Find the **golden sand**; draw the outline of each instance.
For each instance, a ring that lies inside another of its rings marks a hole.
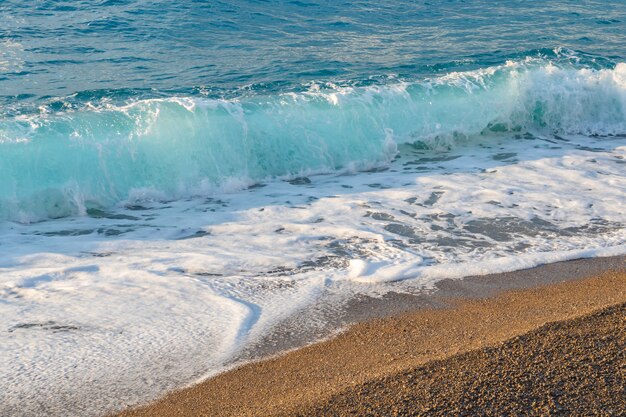
[[[119,416],[233,416],[308,415],[358,415],[367,410],[374,415],[386,415],[390,412],[402,415],[436,414],[436,406],[445,407],[444,397],[431,403],[418,393],[408,397],[394,384],[412,373],[423,376],[420,372],[440,373],[440,382],[448,368],[444,361],[458,361],[462,354],[469,352],[477,355],[513,342],[516,337],[527,334],[533,340],[544,336],[553,341],[555,347],[565,339],[548,335],[550,327],[541,327],[552,322],[561,322],[583,317],[597,321],[597,338],[615,336],[606,342],[607,350],[614,351],[615,340],[624,342],[625,326],[611,327],[611,323],[624,323],[624,307],[616,307],[626,302],[626,269],[577,280],[529,289],[509,291],[490,298],[478,300],[451,300],[451,308],[418,311],[357,324],[333,339],[305,347],[278,357],[242,366],[189,388],[173,392],[150,405],[122,412]],[[523,356],[544,354],[538,348],[541,344],[531,344],[526,347],[518,344],[512,350]],[[447,401],[452,406],[467,403],[462,390],[457,392],[457,401]],[[594,326],[583,321],[589,330],[581,340],[594,338]],[[560,329],[561,336],[575,331],[570,322]],[[609,320],[599,312],[612,306],[615,310]],[[619,372],[626,372],[623,360],[613,358],[612,366],[621,365]],[[489,386],[489,379],[497,376],[486,372],[481,380]],[[538,412],[549,405],[535,401]],[[610,366],[606,363],[591,364],[597,367]],[[457,369],[472,368],[469,362]],[[564,407],[553,401],[554,410]],[[502,357],[517,357],[503,351]],[[594,358],[578,358],[590,362]],[[600,323],[603,316],[609,323]],[[454,411],[442,409],[443,414]],[[376,400],[382,407],[376,408]]]

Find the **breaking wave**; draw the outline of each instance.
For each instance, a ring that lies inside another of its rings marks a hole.
[[[626,63],[603,69],[577,68],[571,65],[557,65],[542,59],[526,59],[480,70],[449,74],[416,82],[400,82],[362,87],[342,87],[331,85],[311,85],[299,92],[225,100],[190,97],[139,100],[122,106],[109,105],[106,100],[96,103],[86,103],[78,110],[41,111],[37,114],[4,117],[0,122],[0,218],[23,222],[80,214],[90,207],[105,207],[129,200],[152,199],[165,200],[216,192],[270,178],[347,169],[356,170],[386,163],[395,156],[397,144],[419,142],[423,147],[448,148],[464,138],[514,132],[537,131],[553,134],[626,135]]]

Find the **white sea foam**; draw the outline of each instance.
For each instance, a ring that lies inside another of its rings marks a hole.
[[[382,295],[388,290],[414,292],[430,288],[440,279],[513,270],[566,259],[626,253],[626,138],[543,135],[537,134],[506,133],[469,139],[451,151],[440,152],[413,146],[399,146],[397,159],[384,170],[285,178],[245,190],[158,203],[149,191],[134,190],[138,197],[107,210],[86,207],[86,215],[30,224],[0,223],[0,329],[3,333],[0,355],[0,415],[91,415],[151,399],[167,390],[225,369],[245,350],[298,310],[328,300],[345,300],[358,294]]]

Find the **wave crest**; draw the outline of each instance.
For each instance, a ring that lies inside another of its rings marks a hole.
[[[482,70],[456,73],[412,83],[399,83],[361,87],[321,87],[314,85],[302,92],[232,100],[213,100],[184,97],[142,100],[122,106],[86,104],[81,110],[0,119],[0,218],[24,222],[83,213],[88,206],[108,206],[138,195],[148,198],[176,198],[214,192],[234,183],[240,185],[268,178],[345,169],[358,169],[386,163],[395,155],[396,144],[420,142],[429,147],[453,146],[460,138],[514,131],[541,131],[560,134],[621,135],[626,133],[626,63],[602,70],[558,66],[544,60],[528,59]]]

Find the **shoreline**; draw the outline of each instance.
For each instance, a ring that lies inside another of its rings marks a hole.
[[[544,264],[525,269],[481,275],[471,275],[461,278],[445,278],[436,282],[433,289],[414,292],[406,291],[405,280],[383,284],[389,286],[398,286],[397,291],[390,290],[380,297],[374,297],[361,294],[350,299],[343,304],[329,296],[331,301],[327,304],[312,304],[300,310],[275,326],[268,334],[236,356],[233,362],[236,367],[272,357],[335,337],[338,333],[355,324],[371,320],[393,316],[419,310],[445,308],[458,299],[478,299],[490,297],[504,291],[531,288],[584,278],[611,270],[626,269],[626,255],[574,259]],[[312,315],[326,319],[321,326],[301,326]],[[209,376],[191,384],[200,383],[214,376]]]
[[[170,393],[150,404],[122,411],[118,416],[233,415],[277,415],[301,413],[320,408],[331,398],[385,377],[389,378],[438,360],[446,360],[456,355],[490,347],[535,330],[550,322],[558,322],[586,316],[626,301],[626,256],[567,261],[515,272],[439,281],[435,294],[410,295],[393,293],[379,299],[368,297],[351,301],[331,323],[337,328],[349,326],[347,330],[330,339],[308,345],[302,335],[289,338],[280,346],[260,343],[256,348],[261,360],[247,363],[191,386]],[[292,323],[286,323],[276,329],[274,336],[298,322],[295,316]],[[277,355],[298,344],[306,346]],[[270,346],[275,349],[273,357]]]

